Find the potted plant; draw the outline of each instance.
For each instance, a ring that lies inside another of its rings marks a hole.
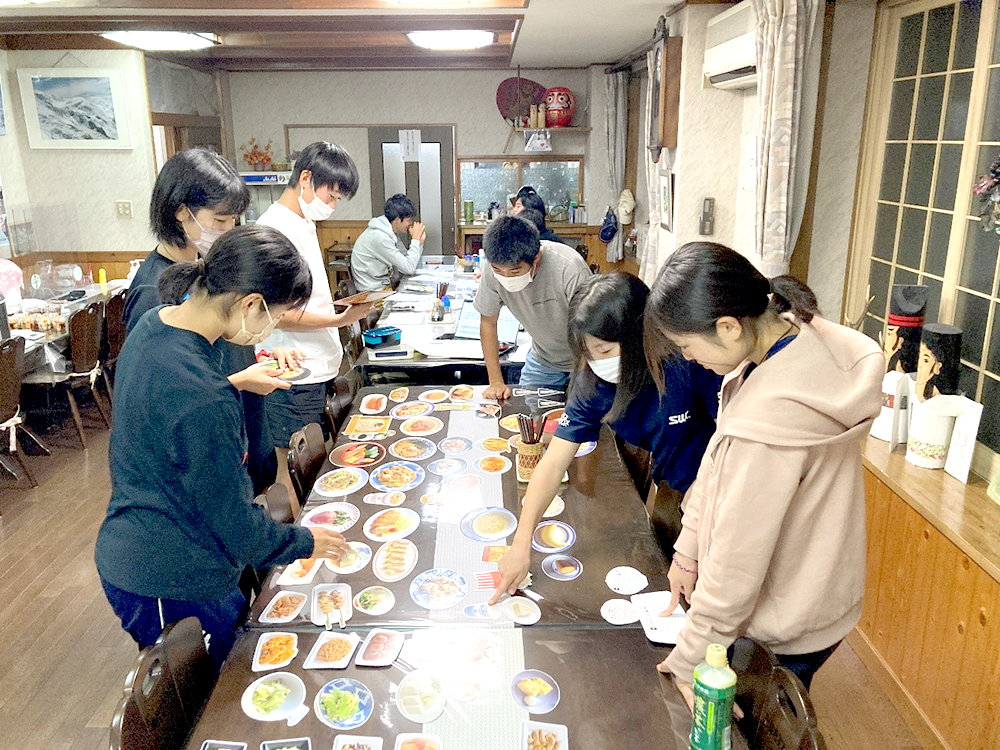
[[[270,139],[262,150],[255,138],[251,138],[248,142],[240,146],[240,150],[243,154],[243,158],[250,168],[256,171],[266,171],[273,158],[272,143]]]

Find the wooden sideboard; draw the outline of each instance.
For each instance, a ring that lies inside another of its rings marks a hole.
[[[919,469],[906,462],[903,454],[890,454],[888,444],[869,437],[864,453],[868,539],[868,572],[863,615],[850,643],[879,680],[902,715],[925,724],[924,748],[938,746],[952,750],[994,750],[1000,746],[1000,507],[987,496],[982,480],[965,486],[942,471]]]

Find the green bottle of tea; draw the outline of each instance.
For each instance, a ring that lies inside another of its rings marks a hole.
[[[694,670],[694,709],[690,743],[691,750],[731,750],[731,729],[733,704],[736,692],[737,674],[728,666],[726,648],[720,644],[712,644],[707,647],[706,659]]]

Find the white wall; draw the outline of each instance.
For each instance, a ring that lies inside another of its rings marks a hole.
[[[123,50],[80,50],[76,51],[10,51],[6,53],[5,92],[4,98],[8,135],[0,138],[0,175],[12,206],[29,206],[40,252],[75,251],[148,251],[154,243],[148,228],[148,206],[155,176],[146,84],[142,52]],[[57,64],[61,67],[122,68],[133,148],[118,150],[53,150],[29,148],[16,70],[22,68],[48,68]],[[117,219],[114,203],[118,199],[133,201],[133,219]]]
[[[286,124],[358,126],[406,124],[421,125],[456,125],[458,157],[503,155],[510,128],[496,107],[496,91],[499,83],[517,72],[508,70],[478,71],[362,71],[229,73],[222,101],[230,103],[234,147],[255,136],[260,143],[272,139],[280,157],[284,154]],[[577,95],[578,107],[573,124],[593,126],[591,134],[553,133],[554,153],[585,156],[584,200],[590,212],[591,223],[596,222],[595,211],[610,202],[606,173],[603,66],[586,69],[521,70],[521,75],[547,87],[565,85]],[[523,135],[515,133],[506,154],[523,154]],[[349,212],[360,211],[363,196],[370,192],[363,172],[363,185]],[[349,218],[346,206],[337,218]],[[351,152],[360,161],[360,152]]]
[[[5,116],[6,134],[0,136],[0,184],[2,184],[4,204],[8,225],[20,223],[25,211],[28,207],[28,189],[19,147],[19,135],[23,128],[23,120],[14,116],[11,80],[15,75],[9,67],[8,53],[0,49],[0,89],[2,89],[2,104]],[[12,250],[8,243],[0,251],[0,257],[10,257]]]
[[[838,322],[841,318],[844,286],[846,282],[848,257],[867,85],[873,44],[876,0],[836,0],[822,129],[818,137],[819,155],[815,197],[815,213],[811,236],[808,283],[817,295],[820,309],[825,317]]]
[[[739,171],[746,95],[741,91],[727,91],[705,86],[702,73],[707,25],[710,18],[726,10],[728,6],[708,5],[689,5],[668,19],[670,35],[683,37],[682,54],[678,148],[661,152],[659,172],[673,171],[675,177],[672,233],[659,227],[659,217],[649,217],[651,231],[660,231],[660,258],[665,258],[675,249],[688,242],[701,240],[721,243],[742,251],[742,238],[737,233],[737,203],[747,198],[739,194]],[[703,236],[698,233],[704,198],[715,198],[714,234]]]

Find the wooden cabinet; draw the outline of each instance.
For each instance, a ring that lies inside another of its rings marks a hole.
[[[1000,509],[987,498],[982,487],[966,486],[938,472],[915,469],[870,440],[865,472],[868,538],[868,571],[863,614],[857,631],[899,689],[898,695],[909,701],[944,746],[956,750],[993,750],[1000,746],[1000,584],[995,564],[1000,528]],[[967,521],[984,533],[982,540],[963,532],[962,523]],[[985,518],[992,528],[968,517]]]

